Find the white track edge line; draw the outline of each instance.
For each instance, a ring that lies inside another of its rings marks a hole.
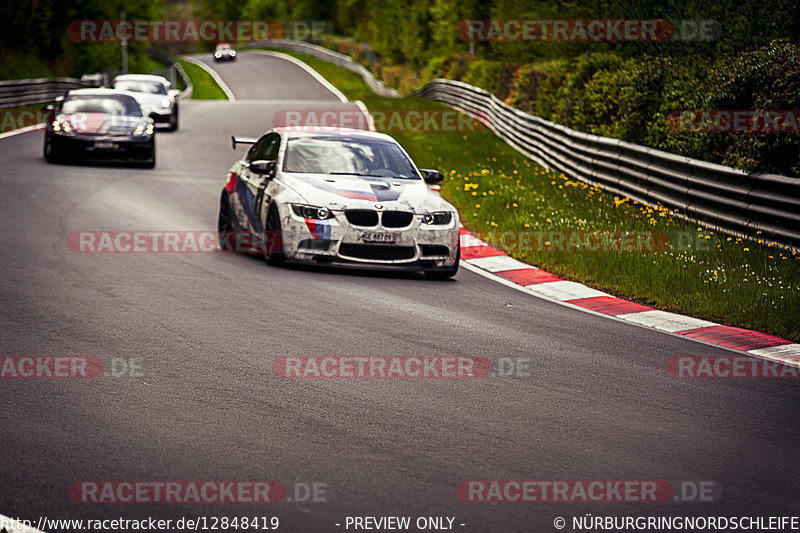
[[[213,68],[203,62],[202,60],[185,56],[181,58],[192,63],[200,67],[208,73],[225,93],[229,101],[234,102],[236,101],[236,97],[230,88]]]
[[[37,130],[45,127],[45,123],[41,123],[29,126],[28,126],[14,130],[0,134],[0,139],[11,137],[16,135],[28,132]]]
[[[370,131],[376,131],[375,129],[373,117],[372,117],[364,103],[360,99],[355,101],[356,106],[360,109],[366,120]]]

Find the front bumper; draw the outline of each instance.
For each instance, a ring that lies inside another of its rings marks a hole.
[[[160,108],[151,110],[148,115],[153,121],[157,125],[169,124],[173,113],[173,108],[171,107],[169,108]]]
[[[281,214],[283,252],[288,260],[405,267],[412,269],[445,269],[453,266],[457,260],[459,236],[457,213],[453,213],[451,220],[447,225],[427,225],[422,223],[420,215],[414,215],[410,224],[404,227],[385,227],[381,224],[368,227],[351,224],[343,211],[334,211],[334,218],[326,220],[305,219],[296,215],[288,205],[278,210]],[[391,244],[377,243],[365,241],[369,234],[389,235],[395,239]]]
[[[51,145],[63,156],[71,159],[109,161],[151,161],[154,153],[154,136],[136,136],[102,135],[85,136],[79,135],[69,136],[56,134],[48,132]]]

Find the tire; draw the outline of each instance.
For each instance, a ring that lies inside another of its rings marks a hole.
[[[230,236],[235,230],[233,219],[233,214],[227,194],[223,194],[220,201],[220,208],[218,218],[218,240],[219,250],[229,252],[235,251],[230,241]]]
[[[433,280],[443,280],[451,278],[458,272],[460,260],[460,244],[457,251],[455,262],[452,267],[446,269],[438,270],[431,270],[423,272],[427,278]]]
[[[142,168],[146,168],[150,169],[155,168],[156,162],[156,156],[155,147],[154,145],[151,151],[151,156],[149,159],[142,162],[137,165]]]
[[[43,149],[43,154],[46,161],[51,164],[60,163],[62,160],[61,154],[59,152],[54,141],[51,136],[45,134],[45,137]]]
[[[170,121],[167,130],[171,132],[178,130],[178,110],[177,103],[173,112],[170,117]]]
[[[285,261],[285,255],[283,251],[282,233],[280,219],[278,210],[275,204],[271,204],[268,211],[266,219],[265,228],[266,245],[264,251],[264,256],[267,263],[272,266],[277,266],[282,265]]]

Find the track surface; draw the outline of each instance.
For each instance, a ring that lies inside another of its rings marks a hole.
[[[92,355],[103,358],[144,357],[144,377],[79,380],[0,380],[0,512],[11,516],[81,518],[277,515],[284,531],[337,531],[347,515],[456,516],[457,531],[553,531],[553,518],[580,515],[760,515],[797,513],[799,410],[797,383],[789,380],[677,380],[666,375],[665,362],[672,356],[727,354],[724,350],[573,310],[526,295],[462,269],[453,282],[429,282],[415,275],[373,274],[331,269],[271,268],[256,258],[226,254],[76,254],[66,249],[67,234],[79,230],[206,230],[215,228],[218,198],[227,168],[236,156],[229,146],[229,134],[255,135],[269,128],[273,112],[294,105],[344,106],[299,68],[275,58],[243,54],[236,63],[219,65],[219,72],[242,102],[184,102],[179,132],[158,134],[158,166],[154,171],[103,166],[50,166],[41,157],[42,131],[0,140],[2,214],[0,295],[0,355]],[[713,480],[723,488],[717,503],[676,504],[461,503],[454,486],[463,479],[624,479]],[[285,502],[266,507],[182,505],[89,505],[70,502],[68,485],[80,480],[271,480],[327,484],[327,503]],[[497,364],[501,357],[533,359],[532,377],[434,381],[282,380],[271,374],[273,358],[288,355],[477,355]]]

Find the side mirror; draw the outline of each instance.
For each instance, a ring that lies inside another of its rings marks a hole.
[[[425,182],[430,185],[436,185],[441,184],[444,178],[443,174],[437,170],[419,169],[422,174]]]
[[[168,95],[174,98],[178,96],[181,92],[180,90],[176,89],[172,89],[168,90]]]
[[[53,104],[49,104],[41,108],[45,111],[51,111],[55,110],[55,106]]]
[[[276,161],[272,160],[256,160],[249,163],[249,169],[253,172],[259,174],[267,174],[273,171],[275,168]]]

